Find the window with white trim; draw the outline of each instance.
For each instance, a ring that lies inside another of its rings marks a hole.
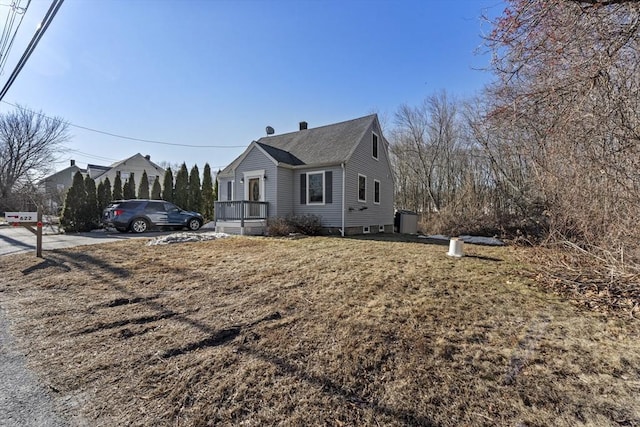
[[[370,233],[370,226],[363,226],[363,234],[366,234]]]
[[[227,196],[226,200],[229,201],[233,200],[232,190],[233,188],[233,181],[229,180],[231,181],[227,181]]]
[[[364,175],[358,174],[358,201],[361,202],[366,202],[367,179],[368,178]]]
[[[318,171],[302,173],[300,175],[300,205],[311,204],[319,205],[328,204],[332,204],[333,192],[333,172],[325,170],[326,171]]]
[[[372,157],[377,160],[378,160],[378,135],[374,133],[372,133]]]
[[[378,180],[374,180],[374,203],[376,204],[380,204],[380,181]]]
[[[325,176],[324,172],[319,172],[307,173],[307,204],[325,204],[325,199],[324,195],[325,191]]]

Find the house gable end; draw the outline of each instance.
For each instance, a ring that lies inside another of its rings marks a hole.
[[[241,154],[235,159],[218,174],[219,177],[233,177],[236,170],[243,161],[252,150],[252,149],[256,148],[266,156],[274,165],[278,165],[278,161],[271,156],[261,145],[255,141],[252,141],[242,154]]]

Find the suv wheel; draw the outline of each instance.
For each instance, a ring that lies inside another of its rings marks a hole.
[[[142,233],[146,231],[149,227],[148,222],[143,218],[138,218],[134,220],[133,220],[130,226],[131,231],[135,233]]]
[[[199,229],[201,226],[202,225],[200,220],[196,218],[191,218],[188,223],[188,227],[191,231],[195,231]]]

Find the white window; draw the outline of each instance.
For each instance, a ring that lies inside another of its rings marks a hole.
[[[229,181],[227,181],[226,200],[229,201],[233,200],[233,181],[231,180]]]
[[[370,232],[370,226],[363,226],[363,234],[369,234]]]
[[[385,230],[385,229],[384,225],[379,225],[379,232],[384,232]]]
[[[376,204],[380,204],[380,181],[378,180],[374,180],[374,203]]]
[[[358,201],[361,202],[366,202],[367,181],[367,177],[364,175],[358,174]]]
[[[378,160],[378,135],[374,133],[372,133],[372,157],[377,160]]]
[[[312,173],[307,173],[307,204],[325,204],[325,176],[324,172],[314,172]]]
[[[333,171],[312,171],[314,172],[300,173],[300,204],[303,205],[309,204],[316,205],[332,204],[333,192]]]

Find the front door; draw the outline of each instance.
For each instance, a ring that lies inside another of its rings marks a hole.
[[[261,200],[260,189],[260,178],[250,178],[248,184],[249,201],[253,202],[257,202]],[[260,206],[257,204],[250,204],[249,215],[251,217],[258,217],[260,214]]]

